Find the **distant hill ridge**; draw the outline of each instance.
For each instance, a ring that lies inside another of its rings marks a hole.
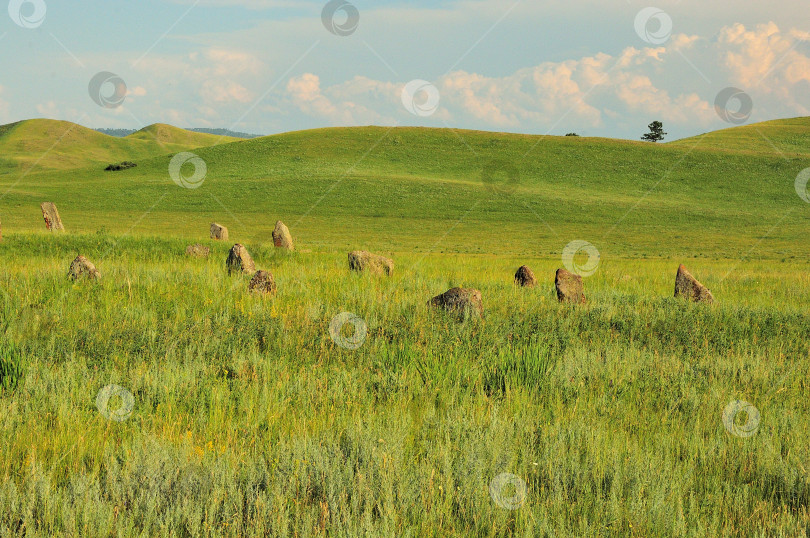
[[[125,137],[113,137],[71,122],[45,119],[31,119],[0,126],[0,174],[24,170],[64,170],[99,164],[106,165],[126,160],[133,161],[204,147],[242,141],[238,138],[190,131],[163,124],[153,124]]]
[[[304,154],[343,163],[350,153],[346,142],[356,143],[361,157],[375,138],[385,134],[387,158],[394,159],[394,148],[403,151],[421,148],[419,155],[403,154],[399,158],[408,163],[407,170],[428,157],[436,162],[432,174],[449,177],[454,175],[469,181],[469,172],[454,174],[448,160],[459,149],[454,146],[460,135],[468,145],[461,144],[467,151],[477,143],[493,157],[502,160],[508,157],[525,166],[525,158],[513,153],[524,144],[529,144],[523,151],[552,153],[553,146],[578,151],[560,166],[569,167],[587,151],[605,152],[610,148],[622,147],[648,156],[663,151],[693,151],[805,160],[810,154],[810,118],[804,117],[769,121],[716,131],[694,137],[661,144],[606,138],[541,136],[477,131],[402,127],[387,131],[380,127],[325,128],[246,139],[178,128],[167,124],[154,124],[123,137],[113,136],[66,121],[33,119],[0,126],[0,174],[73,169],[103,165],[100,170],[112,163],[131,160],[140,166],[143,160],[184,151],[203,152],[203,148],[218,146],[217,151],[240,156],[249,148],[255,154],[269,154],[278,159],[277,145],[284,146],[298,140],[309,140],[288,158],[303,163]],[[259,163],[245,163],[240,159],[240,169],[233,173],[243,176]],[[400,147],[406,138],[410,140],[409,147]],[[270,173],[271,168],[265,168],[254,173]],[[639,157],[638,166],[650,159]]]
[[[209,134],[234,138],[247,139],[257,138],[264,135],[252,134],[240,132],[236,132],[225,128],[185,128],[184,130],[198,133]],[[136,129],[123,129],[97,128],[95,131],[111,136],[122,138],[138,132]]]
[[[0,207],[4,230],[42,230],[41,202],[55,202],[72,233],[96,231],[100,225],[118,233],[131,232],[206,238],[211,222],[229,223],[240,241],[266,243],[278,218],[287,222],[299,243],[315,247],[355,249],[362,245],[380,252],[456,252],[559,256],[566,245],[589,241],[608,261],[612,256],[693,257],[714,256],[737,260],[745,256],[810,259],[810,212],[800,174],[810,165],[810,118],[792,118],[713,131],[688,140],[660,143],[588,137],[545,136],[420,127],[338,127],[291,132],[246,140],[192,132],[160,123],[119,139],[71,123],[37,119],[0,127],[0,180],[7,192]],[[169,171],[173,153],[191,152],[205,164],[204,184],[194,189],[184,188]],[[107,165],[132,160],[137,166],[121,172],[105,172]]]

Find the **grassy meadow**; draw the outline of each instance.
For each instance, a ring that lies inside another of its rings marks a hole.
[[[795,194],[794,179],[810,162],[805,141],[810,119],[796,119],[758,127],[785,150],[769,153],[756,129],[743,128],[660,145],[601,139],[544,137],[446,130],[366,128],[308,131],[203,147],[158,125],[124,143],[141,144],[152,132],[173,151],[193,151],[207,163],[208,175],[200,189],[181,189],[166,174],[171,155],[152,148],[131,171],[102,172],[112,153],[82,153],[95,134],[56,155],[46,152],[32,168],[30,155],[7,150],[21,141],[20,126],[0,128],[0,148],[7,151],[0,172],[0,339],[0,536],[719,536],[806,536],[810,528],[810,399],[810,276],[807,265],[810,207]],[[573,240],[591,241],[602,255],[597,271],[584,279],[587,305],[558,304],[552,281],[564,247]],[[248,275],[227,275],[224,259],[234,242],[245,243],[259,268],[273,272],[279,289],[273,298],[249,294]],[[461,320],[426,307],[427,300],[455,285],[482,290],[485,317]],[[396,268],[391,279],[349,273],[345,255],[358,247],[394,257]],[[713,291],[717,304],[691,304],[672,297],[679,262]],[[69,281],[67,267],[78,253],[88,257],[102,273],[99,281]],[[279,217],[289,225],[299,249],[292,253],[275,250],[269,235]],[[44,233],[39,202],[57,202],[67,233]],[[517,288],[511,279],[522,263],[531,266],[541,283],[534,289]],[[366,332],[329,326],[343,312],[361,318]],[[230,242],[209,241],[206,228],[214,220],[230,227]],[[212,247],[207,260],[184,255],[191,242]],[[723,413],[737,400],[754,405],[732,416]],[[106,138],[118,161],[134,154]],[[32,148],[50,147],[27,135]]]
[[[249,244],[258,266],[275,273],[280,292],[270,300],[247,294],[247,276],[227,276],[224,267],[228,244],[213,244],[209,260],[185,258],[183,241],[113,237],[105,234],[53,237],[42,234],[6,237],[1,246],[5,360],[19,356],[24,373],[15,389],[2,392],[0,533],[39,535],[195,535],[600,536],[798,536],[808,531],[810,441],[807,398],[810,280],[803,263],[691,260],[690,265],[720,300],[716,306],[686,304],[671,297],[675,266],[664,260],[606,260],[586,282],[589,306],[558,305],[551,280],[559,259],[529,259],[542,283],[535,289],[518,289],[510,281],[518,260],[509,258],[400,255],[391,280],[348,274],[344,256],[315,253],[281,254],[264,244]],[[426,300],[454,285],[477,286],[484,294],[486,318],[462,322],[426,309]],[[762,414],[758,434],[749,438],[734,437],[723,427],[723,408],[737,399],[752,402]],[[355,351],[340,348],[330,337],[329,321],[344,310],[361,316],[369,326],[365,343]],[[120,384],[135,397],[131,416],[121,423],[106,419],[95,406],[99,389]],[[488,485],[501,472],[520,476],[527,485],[525,500],[517,511],[494,504]],[[98,262],[102,281],[71,283],[65,278],[67,264],[79,250]]]

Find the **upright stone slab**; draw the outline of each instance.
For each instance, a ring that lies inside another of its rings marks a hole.
[[[389,276],[393,275],[394,265],[394,261],[383,256],[364,251],[354,251],[348,254],[349,269],[353,271],[362,272],[367,271],[374,274]]]
[[[49,231],[64,231],[64,227],[55,204],[51,202],[42,202],[41,208],[46,227]]]
[[[446,292],[431,299],[428,303],[430,306],[440,308],[452,313],[462,316],[481,317],[483,313],[482,293],[478,289],[456,287],[451,289]]]
[[[581,276],[572,273],[564,269],[558,269],[555,276],[555,285],[558,301],[568,303],[583,304],[587,301],[584,292],[584,288]]]
[[[216,240],[227,240],[229,236],[227,228],[216,223],[212,223],[210,227],[210,238]]]
[[[275,247],[290,250],[294,250],[293,240],[288,228],[280,219],[276,224],[272,235]]]
[[[226,263],[229,275],[235,272],[239,272],[252,275],[256,272],[255,265],[250,255],[245,247],[240,244],[235,244],[230,251]]]
[[[514,278],[515,284],[524,287],[535,287],[537,282],[536,278],[532,270],[528,266],[524,265],[519,268],[516,273]]]
[[[683,264],[680,264],[676,275],[675,290],[675,297],[682,297],[695,302],[700,302],[713,303],[714,299],[712,293],[703,285],[689,273]]]
[[[79,254],[73,261],[70,266],[68,274],[69,278],[75,281],[84,278],[94,280],[99,278],[100,274],[94,265],[85,257]]]

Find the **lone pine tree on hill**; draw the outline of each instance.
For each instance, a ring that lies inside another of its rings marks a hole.
[[[650,132],[643,135],[641,139],[646,141],[657,142],[663,140],[668,133],[664,132],[662,122],[658,121],[654,121],[647,126]]]

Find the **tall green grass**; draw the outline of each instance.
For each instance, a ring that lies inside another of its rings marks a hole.
[[[273,271],[280,291],[272,299],[247,293],[247,276],[227,276],[224,263],[230,244],[213,243],[208,261],[184,257],[185,241],[97,234],[85,236],[10,235],[1,243],[4,350],[16,350],[25,371],[14,388],[0,392],[0,535],[109,535],[436,536],[797,536],[808,532],[810,432],[806,429],[810,282],[802,263],[694,259],[686,265],[713,290],[718,305],[693,305],[672,299],[676,261],[605,259],[595,275],[586,279],[588,306],[558,305],[553,292],[553,274],[561,260],[397,254],[395,276],[387,280],[348,273],[345,252],[281,253],[262,243],[247,244],[258,268]],[[427,299],[458,284],[483,290],[485,318],[461,323],[426,306]],[[757,435],[747,438],[732,436],[723,425],[722,412],[731,400],[749,400],[762,413]],[[338,347],[329,336],[329,322],[340,312],[352,312],[365,319],[369,336],[356,352]],[[100,388],[120,384],[135,396],[133,414],[123,422],[108,421],[95,405]],[[527,483],[526,501],[515,511],[494,503],[488,485],[501,473],[512,473]],[[101,281],[72,283],[66,277],[68,263],[81,251],[102,273]],[[527,262],[541,280],[538,289],[518,289],[511,283],[515,268]]]

